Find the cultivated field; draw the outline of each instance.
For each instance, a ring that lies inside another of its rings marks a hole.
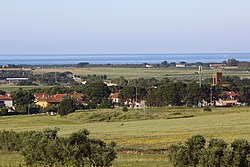
[[[250,141],[249,129],[250,127],[250,107],[233,107],[231,108],[213,108],[212,112],[204,112],[202,108],[158,108],[146,109],[146,111],[131,110],[126,113],[122,112],[121,109],[111,110],[103,110],[79,112],[63,117],[58,116],[36,115],[28,116],[0,117],[0,129],[20,131],[33,130],[40,130],[47,128],[59,127],[61,129],[58,135],[67,136],[71,133],[84,128],[88,129],[91,133],[91,137],[99,138],[104,140],[107,142],[114,141],[118,144],[118,148],[120,151],[118,158],[115,162],[114,166],[146,166],[146,164],[149,166],[165,166],[168,162],[167,155],[162,153],[160,150],[164,150],[172,143],[185,140],[192,135],[199,134],[203,135],[208,139],[213,137],[225,139],[227,142],[231,142],[236,138],[244,138]],[[5,153],[2,153],[5,157],[14,156],[21,161],[21,157],[17,154],[10,155]],[[9,159],[6,157],[5,161]],[[2,161],[0,157],[0,162]]]
[[[48,88],[51,86],[12,86],[4,85],[0,85],[0,90],[2,90],[8,92],[12,92],[18,90],[20,88],[24,89],[22,90],[38,89]]]
[[[142,68],[117,68],[101,67],[97,67],[95,68],[60,68],[54,69],[56,68],[40,69],[36,69],[35,68],[34,73],[40,74],[50,72],[65,72],[67,71],[71,72],[76,75],[94,75],[92,74],[101,75],[107,75],[109,79],[110,78],[117,78],[121,76],[123,76],[127,79],[135,79],[140,77],[145,78],[150,78],[154,77],[160,79],[164,77],[182,79],[198,78],[199,75],[197,74],[198,68],[148,68],[150,69]],[[246,71],[223,71],[223,75],[238,76],[242,78],[246,78],[250,77],[250,72]],[[212,73],[216,72],[218,70],[211,70],[207,69],[202,71],[202,74],[203,78],[210,78],[212,77]]]

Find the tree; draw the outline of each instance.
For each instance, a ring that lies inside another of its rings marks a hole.
[[[110,94],[110,91],[107,85],[101,82],[93,82],[95,83],[90,83],[84,88],[84,92],[86,97],[89,102],[93,102],[97,104],[100,104],[104,98],[108,98]]]
[[[240,96],[241,94],[240,99],[243,103],[244,102],[250,103],[250,87],[241,87],[240,92]]]
[[[191,166],[196,166],[199,162],[200,158],[202,154],[202,152],[205,146],[206,141],[204,137],[200,135],[195,135],[190,138],[185,142],[187,150],[186,149],[188,156],[188,161]]]
[[[12,96],[14,100],[17,105],[26,105],[30,103],[30,101],[34,99],[34,97],[30,92],[26,91],[25,92],[22,88],[18,88],[20,89],[16,91],[12,94]]]
[[[24,91],[24,90],[20,88],[19,90],[15,91],[12,95],[13,98],[15,103],[16,103],[17,107],[16,105],[16,110],[24,112],[28,109],[28,105],[34,100],[34,96],[28,91]]]
[[[233,166],[245,167],[249,167],[250,165],[248,158],[248,157],[250,153],[250,146],[247,140],[243,139],[236,139],[231,145],[233,152],[233,156],[232,163],[233,161]]]
[[[0,95],[5,95],[7,93],[5,91],[1,90],[0,91]]]
[[[220,139],[216,139],[214,138],[210,140],[209,143],[208,147],[204,150],[201,156],[200,163],[202,166],[209,167],[219,167],[222,165],[220,164],[225,164],[229,162],[224,162],[224,161],[227,156],[226,152],[228,151],[227,148],[227,144],[224,140]]]
[[[58,109],[58,111],[59,115],[63,116],[73,112],[75,111],[75,100],[71,98],[65,98],[67,99],[63,99],[60,103]]]
[[[97,139],[93,139],[89,138],[89,132],[85,129],[71,134],[69,138],[58,137],[57,133],[59,129],[48,129],[41,132],[32,132],[27,134],[24,139],[23,143],[23,147],[21,153],[24,157],[25,163],[29,166],[60,166],[58,167],[67,166],[75,166],[79,167],[88,166],[103,166],[105,167],[112,166],[112,161],[116,158],[117,152],[116,154],[115,148],[116,144],[113,142],[107,144],[101,140]]]
[[[193,82],[189,84],[188,83],[186,90],[185,98],[185,102],[187,106],[191,106],[196,105],[196,107],[198,103],[201,99],[201,93],[200,89],[199,84],[198,84],[194,82]]]
[[[235,59],[228,59],[227,64],[229,66],[238,66],[239,65],[239,61]]]
[[[128,80],[126,80],[123,76],[118,77],[120,78],[116,78],[112,79],[112,82],[117,84],[119,86],[123,87],[127,86],[128,82]]]

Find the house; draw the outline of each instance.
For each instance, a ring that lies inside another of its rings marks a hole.
[[[153,68],[153,65],[147,64],[144,66],[147,68]]]
[[[68,94],[57,94],[50,96],[47,100],[48,106],[58,106],[60,103],[64,98],[68,98],[69,97]]]
[[[238,104],[238,100],[240,96],[239,94],[232,91],[223,91],[221,95],[221,99],[220,97],[219,99],[215,101],[215,105],[218,106],[234,106]]]
[[[210,63],[209,67],[210,65],[210,68],[214,69],[212,68],[223,68],[227,65],[223,63]]]
[[[13,99],[8,95],[0,95],[0,108],[4,108],[2,107],[8,108],[9,111],[12,111],[14,107],[13,103]]]
[[[116,86],[117,86],[117,84],[109,82],[102,82],[105,84],[109,87]]]
[[[239,99],[240,95],[239,94],[232,91],[223,91],[222,94],[222,98],[228,100],[235,100]]]
[[[237,105],[238,101],[236,100],[226,100],[220,99],[215,101],[215,106],[225,106],[223,107],[228,106],[233,106]]]
[[[135,101],[131,99],[128,99],[128,100],[124,102],[125,106],[133,108],[137,108],[138,109],[146,107],[146,101],[145,100],[141,100]]]
[[[182,68],[186,67],[187,63],[185,61],[181,61],[180,63],[175,65],[178,69],[179,67]]]
[[[112,99],[112,103],[119,103],[119,93],[111,93],[110,96],[111,101]]]
[[[76,93],[72,94],[74,95],[70,95],[71,97],[75,99],[78,104],[81,104],[86,105],[86,104],[83,98],[84,94]]]
[[[176,64],[177,69],[178,68],[182,68],[186,67],[186,64],[182,63],[184,64]]]
[[[48,94],[40,93],[41,94],[35,94],[34,96],[35,98],[34,102],[38,105],[43,108],[47,107],[48,105],[47,98],[48,100],[49,96]]]
[[[68,98],[69,97],[68,94],[57,94],[50,96],[47,94],[37,94],[33,95],[35,96],[35,101],[34,101],[35,103],[43,108],[50,106],[58,106],[60,103],[64,98]]]

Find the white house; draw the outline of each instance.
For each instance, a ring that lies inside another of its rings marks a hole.
[[[9,109],[9,111],[13,110],[13,100],[10,96],[6,95],[0,95],[0,105],[1,109],[3,107],[5,107]]]
[[[112,93],[111,92],[110,97],[113,103],[119,103],[119,93]]]

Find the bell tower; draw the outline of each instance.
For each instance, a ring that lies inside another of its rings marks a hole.
[[[222,85],[222,73],[220,72],[215,72],[217,73],[213,73],[212,86],[218,86]]]

